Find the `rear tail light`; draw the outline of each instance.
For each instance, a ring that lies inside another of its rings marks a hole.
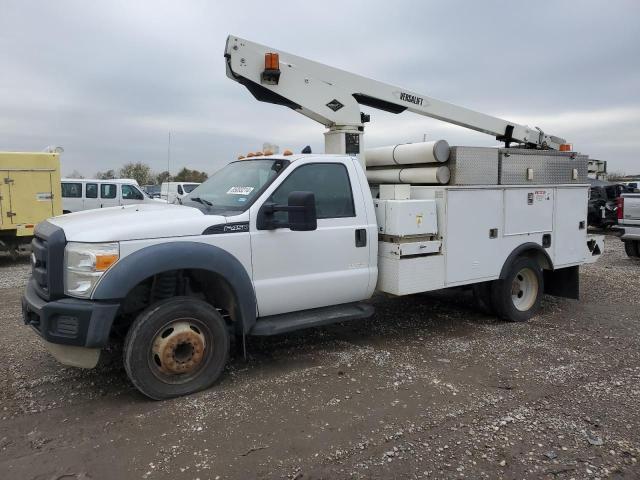
[[[622,197],[618,197],[616,201],[617,205],[617,218],[620,220],[624,218],[624,198]]]

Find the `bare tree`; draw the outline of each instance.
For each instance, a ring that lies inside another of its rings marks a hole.
[[[109,169],[109,170],[102,172],[100,172],[100,171],[96,173],[96,178],[104,180],[115,179],[116,177],[115,171],[113,169]]]
[[[85,178],[79,171],[74,169],[71,174],[69,174],[68,173],[67,178],[81,179]]]
[[[608,180],[613,182],[617,181],[621,181],[625,179],[625,172],[621,171],[610,171],[607,176]]]
[[[119,173],[121,178],[131,178],[136,180],[139,185],[146,185],[152,182],[152,178],[151,169],[147,164],[140,162],[135,163],[127,163],[121,168]]]

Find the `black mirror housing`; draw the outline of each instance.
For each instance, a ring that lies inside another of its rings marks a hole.
[[[303,191],[294,191],[289,194],[288,199],[288,212],[289,228],[293,231],[311,231],[317,229],[317,217],[315,201],[315,196],[313,192]]]
[[[289,228],[293,231],[311,231],[317,229],[317,218],[314,193],[306,191],[296,191],[289,193],[287,205],[277,205],[270,203],[265,203],[260,210],[257,219],[257,230],[273,230],[279,228]],[[284,211],[288,212],[288,222],[279,222],[274,219],[274,213],[279,211]]]

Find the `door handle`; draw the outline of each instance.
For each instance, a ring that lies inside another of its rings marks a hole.
[[[365,247],[367,243],[367,234],[366,229],[362,228],[363,229],[356,229],[355,232],[355,246],[359,248],[360,247]]]

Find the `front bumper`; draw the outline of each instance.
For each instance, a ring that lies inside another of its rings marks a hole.
[[[38,295],[33,277],[29,282],[22,300],[22,309],[24,323],[31,326],[45,341],[54,344],[93,348],[100,348],[106,346],[113,322],[117,314],[120,304],[116,302],[100,302],[66,297],[58,300],[47,302]]]

